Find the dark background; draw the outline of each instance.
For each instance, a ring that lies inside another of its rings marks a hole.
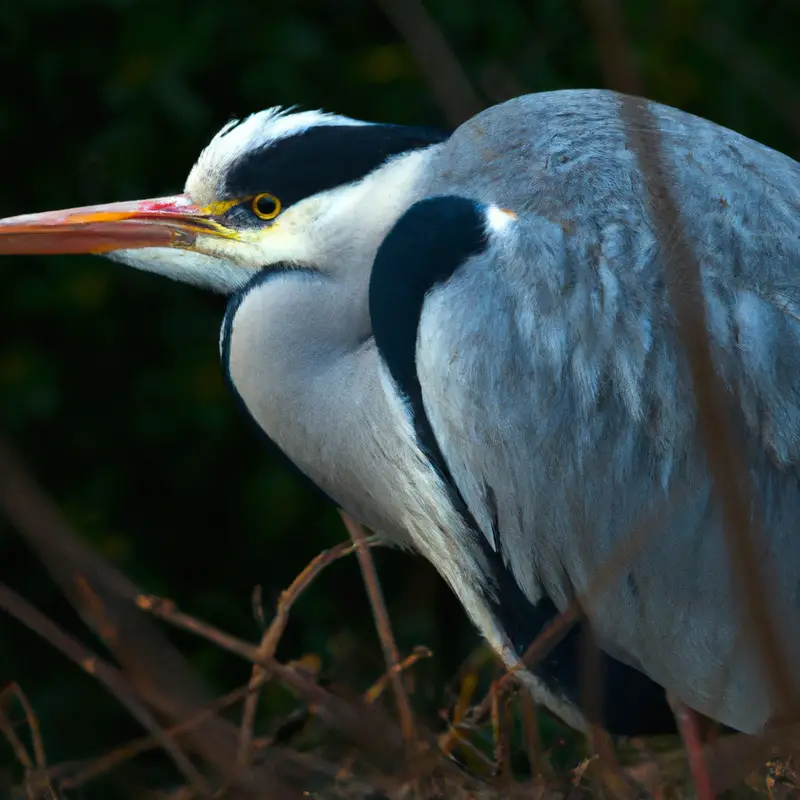
[[[82,538],[149,592],[173,598],[183,609],[251,641],[260,635],[250,606],[253,587],[261,584],[268,617],[277,595],[318,551],[346,537],[338,516],[271,459],[237,413],[223,386],[216,345],[225,299],[89,257],[7,258],[0,263],[0,431],[16,445]],[[324,109],[376,121],[447,124],[406,43],[377,5],[367,0],[204,1],[162,0],[26,0],[0,9],[0,215],[179,192],[193,160],[212,134],[231,117],[279,104]],[[800,94],[797,90],[800,14],[796,0],[678,0],[583,3],[560,0],[429,0],[425,6],[448,40],[485,105],[528,91],[604,86],[610,81],[596,24],[597,12],[620,9],[647,96],[714,120],[796,157],[800,151]],[[34,704],[51,761],[87,757],[138,732],[113,699],[46,645],[5,616],[0,616],[0,685],[16,679]],[[376,555],[400,649],[406,654],[416,643],[432,648],[435,658],[418,667],[416,703],[434,713],[445,683],[479,641],[449,591],[423,560],[387,550]],[[326,677],[363,689],[382,672],[382,660],[355,559],[332,566],[298,604],[278,655],[284,659],[317,652]],[[7,523],[0,517],[0,578],[94,646],[54,583]],[[247,681],[248,665],[194,639],[177,636],[176,640],[220,693]],[[265,694],[264,714],[292,705],[282,689]],[[5,751],[0,740],[0,796]]]

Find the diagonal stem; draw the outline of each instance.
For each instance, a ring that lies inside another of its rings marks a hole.
[[[409,745],[415,738],[415,728],[410,703],[403,683],[400,667],[400,655],[392,631],[388,613],[373,560],[367,546],[367,539],[362,526],[340,510],[341,516],[354,544],[372,609],[376,627],[381,643],[389,675],[393,688],[404,741]]]
[[[20,596],[4,584],[0,584],[0,608],[36,633],[89,674],[95,677],[158,741],[160,745],[199,794],[206,797],[211,793],[204,778],[171,738],[161,729],[151,714],[141,703],[133,690],[118,670],[97,656],[73,637],[66,633]]]
[[[272,658],[288,623],[290,610],[294,604],[325,567],[337,560],[354,552],[356,546],[348,542],[341,542],[335,546],[318,554],[297,576],[287,589],[281,593],[274,618],[263,634],[257,653],[260,658]],[[243,713],[238,761],[240,767],[250,764],[253,731],[260,687],[265,683],[268,673],[261,665],[254,664],[249,685],[251,690],[246,699]],[[376,546],[381,543],[375,538],[366,541],[366,546]]]
[[[426,77],[439,106],[450,124],[455,127],[483,110],[484,106],[469,81],[464,71],[441,31],[426,10],[421,0],[375,0],[377,4],[393,24],[405,41]]]

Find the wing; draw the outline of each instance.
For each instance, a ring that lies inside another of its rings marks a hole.
[[[446,489],[441,498],[447,497],[466,524],[465,537],[453,551],[464,555],[470,581],[478,590],[472,601],[486,604],[479,614],[473,616],[479,627],[491,619],[491,630],[482,631],[496,646],[498,628],[513,650],[512,665],[559,612],[549,596],[538,588],[526,594],[503,558],[496,495],[489,484],[481,486],[490,517],[483,531],[472,513],[479,507],[468,507],[461,487],[466,485],[453,473],[430,423],[418,372],[417,335],[432,287],[449,286],[461,266],[481,257],[490,245],[483,208],[473,200],[446,195],[418,202],[397,222],[380,247],[373,266],[370,287],[370,310],[375,341],[395,387],[407,404],[420,449],[442,479]],[[675,726],[663,690],[627,661],[622,661],[601,650],[599,666],[605,678],[606,690],[603,706],[586,709],[590,720],[601,722],[614,734],[633,735],[668,732]],[[586,721],[577,709],[583,706],[581,656],[585,644],[579,624],[530,672],[521,673],[536,698],[568,722],[581,728]],[[509,215],[496,210],[499,224],[508,225]],[[444,575],[451,571],[438,564]]]
[[[449,274],[431,281],[418,315],[415,367],[422,411],[450,477],[486,541],[532,604],[548,598],[562,610],[575,595],[590,596],[588,613],[605,650],[643,670],[694,708],[742,730],[757,730],[774,711],[752,650],[741,646],[740,608],[729,578],[719,516],[699,443],[686,359],[677,342],[665,288],[664,269],[635,159],[628,146],[616,96],[605,93],[555,93],[512,102],[481,115],[454,135],[428,188],[432,195],[449,191],[514,209],[519,218]],[[800,537],[800,183],[800,165],[788,158],[711,123],[653,104],[687,236],[700,260],[713,353],[748,453],[773,558],[775,600],[800,665]],[[643,533],[648,542],[597,592],[592,583]],[[419,247],[406,260],[425,260]]]

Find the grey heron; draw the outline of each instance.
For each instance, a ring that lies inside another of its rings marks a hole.
[[[337,505],[394,543],[412,548],[434,563],[484,637],[511,668],[549,620],[589,589],[594,574],[643,518],[653,529],[649,544],[585,610],[600,651],[605,690],[601,722],[613,733],[649,733],[672,726],[665,690],[693,709],[741,731],[758,732],[780,712],[756,653],[742,645],[743,623],[728,568],[720,511],[701,444],[688,370],[665,289],[665,258],[654,231],[636,155],[628,148],[620,95],[596,89],[527,95],[488,109],[450,133],[362,121],[315,111],[292,112],[270,109],[226,125],[202,151],[179,196],[18,216],[0,221],[0,254],[99,252],[118,262],[231,295],[219,337],[222,363],[230,388],[262,432]],[[773,578],[771,588],[793,665],[800,661],[800,164],[717,124],[650,102],[688,240],[700,260],[712,351],[759,496]],[[580,639],[576,628],[541,662],[521,674],[537,700],[578,729],[588,724],[581,698]]]

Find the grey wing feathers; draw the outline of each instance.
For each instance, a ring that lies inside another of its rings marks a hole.
[[[426,413],[454,479],[477,522],[532,602],[546,592],[560,607],[584,590],[626,535],[648,526],[648,547],[594,605],[599,635],[697,708],[746,731],[764,722],[772,701],[750,681],[759,666],[737,647],[739,608],[731,590],[719,520],[698,438],[686,358],[679,347],[665,290],[663,252],[655,238],[640,173],[627,145],[617,96],[607,92],[572,92],[530,96],[492,109],[461,128],[444,150],[428,191],[452,190],[517,211],[518,221],[487,255],[473,259],[426,299],[418,332],[417,367]],[[750,472],[756,479],[776,574],[773,589],[795,642],[800,642],[800,487],[797,470],[800,459],[800,164],[714,124],[653,104],[686,234],[700,261],[713,354],[730,394],[730,406],[745,436]],[[720,665],[724,665],[730,681],[719,684]]]

